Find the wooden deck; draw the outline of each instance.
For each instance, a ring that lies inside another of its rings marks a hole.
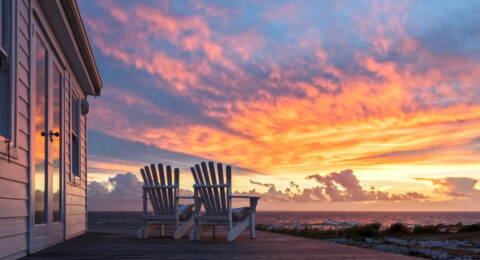
[[[408,257],[350,246],[317,240],[259,231],[255,240],[249,239],[249,232],[245,232],[234,242],[226,242],[226,230],[216,230],[217,237],[213,239],[211,233],[203,234],[201,241],[190,241],[186,238],[179,240],[173,240],[168,232],[174,229],[167,229],[167,234],[171,237],[161,237],[157,234],[145,240],[136,239],[136,233],[139,223],[119,224],[113,220],[108,223],[100,224],[91,224],[89,233],[66,241],[29,256],[26,258],[33,259],[53,258],[64,259],[123,259],[127,258],[134,259],[143,258],[148,259],[412,259]]]

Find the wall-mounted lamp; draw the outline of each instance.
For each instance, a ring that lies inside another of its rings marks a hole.
[[[81,111],[82,115],[86,115],[89,111],[90,106],[87,100],[86,99],[82,99],[81,102]]]

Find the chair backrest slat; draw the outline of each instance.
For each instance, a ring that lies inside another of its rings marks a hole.
[[[149,165],[151,166],[145,166],[144,169],[140,169],[141,174],[144,181],[145,186],[149,186],[147,192],[150,198],[151,204],[153,208],[156,215],[174,215],[176,210],[176,197],[178,193],[179,189],[179,169],[175,168],[172,175],[172,170],[171,166],[167,165],[166,168],[166,175],[162,164],[158,164],[158,172],[154,164]],[[175,181],[172,184],[172,178]],[[168,186],[162,188],[159,186]],[[165,179],[167,179],[167,184],[165,180]]]
[[[168,212],[172,215],[174,211],[173,206],[174,199],[173,198],[173,190],[170,188],[169,187],[167,191],[168,195]],[[168,185],[172,185],[172,171],[171,166],[167,165],[166,167],[167,177],[167,183]]]
[[[150,185],[150,183],[146,174],[145,170],[142,168],[141,167],[140,171],[145,185]],[[150,190],[147,190],[148,197],[152,200],[153,198],[153,191],[149,189]],[[152,202],[152,206],[155,213],[157,214],[159,211],[156,204]]]
[[[178,188],[179,186],[179,170],[178,168],[174,168],[174,186],[175,184]],[[173,195],[175,196],[174,201],[173,209],[174,208],[173,212],[176,212],[177,208],[177,204],[179,201],[175,199],[175,198],[180,195],[179,193],[180,189],[179,188],[174,190],[175,194]]]
[[[217,214],[216,206],[215,203],[215,199],[212,187],[206,187],[210,200],[210,204],[212,213],[210,214]],[[210,177],[208,171],[207,166],[205,162],[202,162],[201,165],[203,175],[205,183],[207,186],[211,185]]]
[[[202,197],[205,210],[207,214],[214,214],[212,210],[210,194],[208,192],[207,188],[200,188],[200,189],[202,192]],[[197,175],[198,181],[199,179],[199,184],[204,185],[206,184],[201,170],[199,165],[197,163],[195,166],[195,171]]]
[[[220,187],[220,193],[221,203],[222,213],[225,214],[227,213],[226,198],[226,194],[225,187]],[[217,169],[219,181],[219,184],[226,184],[224,183],[223,170],[223,165],[220,163],[217,164]]]
[[[206,163],[202,162],[200,165],[196,164],[195,167],[190,167],[196,184],[201,187],[197,187],[198,191],[204,202],[205,210],[207,215],[224,215],[228,214],[228,204],[229,202],[228,191],[231,187],[231,166],[226,166],[226,177],[224,174],[223,165],[220,163],[217,164],[217,173],[215,170],[215,166],[213,162],[208,162],[208,169]]]
[[[213,193],[214,193],[216,213],[219,215],[221,215],[223,214],[220,202],[221,199],[220,198],[219,187],[213,187]],[[208,168],[209,168],[212,185],[216,185],[217,183],[217,178],[215,170],[214,163],[210,161],[208,164]]]
[[[163,164],[158,164],[159,174],[160,184],[163,185],[161,186],[166,185],[165,178],[165,173]],[[167,191],[166,189],[162,189],[161,191],[163,199],[165,214],[168,214],[168,196]]]
[[[232,183],[231,178],[231,166],[229,165],[227,166],[226,167],[226,174],[227,184],[231,184]]]
[[[153,188],[153,192],[157,199],[157,203],[158,207],[161,212],[161,214],[165,214],[165,205],[162,203],[160,202],[164,201],[164,199],[162,195],[160,190],[154,189]],[[150,165],[153,182],[154,185],[157,186],[159,185],[158,176],[156,168],[154,164],[152,164]],[[147,166],[144,167],[148,168]]]
[[[162,214],[163,212],[163,211],[159,203],[157,191],[152,189],[151,191],[150,198],[152,205],[153,209],[154,207],[155,214]],[[148,183],[146,184],[153,186],[155,185],[151,173],[150,168],[147,166],[144,167],[147,178]]]

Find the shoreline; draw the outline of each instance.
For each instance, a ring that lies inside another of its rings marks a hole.
[[[467,259],[480,258],[480,223],[469,225],[463,225],[459,223],[455,225],[446,225],[442,224],[434,225],[418,225],[413,228],[400,223],[395,223],[389,226],[383,227],[378,223],[371,223],[373,224],[359,225],[346,228],[326,229],[320,229],[305,225],[301,228],[289,227],[278,227],[267,225],[257,225],[255,229],[276,233],[291,235],[356,246],[386,252],[404,255],[438,259]]]

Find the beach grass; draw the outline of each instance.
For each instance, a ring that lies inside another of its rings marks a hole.
[[[257,225],[256,229],[277,233],[304,237],[308,238],[319,239],[383,251],[400,254],[425,257],[429,258],[448,259],[458,257],[480,257],[480,241],[477,240],[480,235],[480,224],[464,225],[460,223],[453,225],[437,224],[439,225],[418,225],[410,227],[401,223],[394,223],[388,226],[384,227],[379,223],[371,223],[373,224],[359,225],[346,228],[335,228],[324,229],[313,227],[309,225],[304,225],[300,227],[284,227],[264,225]]]

